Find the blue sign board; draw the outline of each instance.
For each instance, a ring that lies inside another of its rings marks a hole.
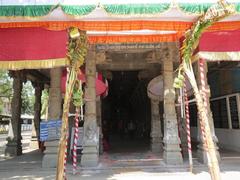
[[[51,120],[47,121],[42,121],[40,124],[40,141],[48,141],[60,139],[61,128],[62,120]]]

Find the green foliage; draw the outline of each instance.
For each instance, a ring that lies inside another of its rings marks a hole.
[[[11,113],[12,112],[7,112],[7,109],[4,109],[4,106],[10,106],[13,93],[13,88],[12,90],[13,83],[13,79],[9,76],[8,71],[2,70],[0,70],[0,113],[5,114]],[[33,114],[34,108],[33,110],[34,104],[34,90],[30,82],[28,82],[23,85],[22,94],[22,114]]]
[[[77,80],[73,90],[73,95],[72,100],[73,98],[73,104],[77,107],[81,107],[79,106],[83,105],[83,100],[82,98],[83,94],[80,84],[81,82],[78,80]]]
[[[179,88],[183,87],[185,77],[184,79],[184,76],[181,74],[179,74],[178,77],[177,76],[174,80],[174,86],[173,84],[174,88]]]
[[[21,93],[22,101],[22,110],[21,108],[22,114],[27,114],[32,115],[34,111],[34,101],[35,103],[34,89],[29,81],[23,85],[22,94]]]
[[[4,105],[5,107],[8,103],[10,105],[12,95],[13,91],[12,90],[12,86],[13,80],[9,77],[8,72],[9,71],[4,70],[0,70],[0,113],[2,114],[6,114],[10,112],[4,112]]]
[[[12,112],[6,112],[6,109],[5,111],[4,106],[10,106],[13,93],[13,87],[12,89],[13,83],[13,79],[9,76],[8,71],[4,70],[0,70],[0,113],[5,114],[10,113]],[[34,103],[35,99],[34,94],[34,90],[30,82],[28,82],[23,85],[23,87],[21,96],[22,98],[22,114],[33,114],[34,110]]]
[[[6,97],[8,98],[12,96],[12,86],[13,80],[9,77],[8,72],[9,71],[1,70],[0,71],[0,96],[2,97]]]
[[[71,65],[71,67],[75,66],[75,68],[79,68],[84,62],[84,57],[86,56],[87,52],[87,41],[86,32],[82,31],[80,31],[76,28],[70,28],[69,30],[70,38],[68,46],[68,51],[67,56],[70,61]]]
[[[80,82],[77,79],[77,73],[78,75],[80,69],[79,68],[83,65],[85,56],[86,56],[88,48],[86,32],[85,31],[81,31],[77,28],[73,27],[69,29],[69,38],[68,51],[67,56],[70,62],[70,72],[68,76],[68,80],[67,87],[69,91],[66,91],[66,93],[70,93],[71,95],[71,88],[73,88],[72,97],[74,105],[77,107],[81,106],[83,104],[83,100],[82,98],[83,94],[82,90],[80,86]],[[73,82],[72,87],[70,87],[70,82]]]
[[[45,89],[42,91],[41,102],[42,106],[41,111],[41,117],[44,116],[45,120],[47,118],[46,115],[48,108],[49,93],[48,93],[47,89]]]

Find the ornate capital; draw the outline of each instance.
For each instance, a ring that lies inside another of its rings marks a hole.
[[[44,88],[44,84],[39,82],[33,81],[31,82],[33,87],[36,89],[36,88],[40,88],[42,91]]]
[[[19,78],[22,82],[26,82],[27,79],[25,74],[24,71],[25,70],[19,70],[17,71],[9,71],[9,76],[13,78]]]
[[[151,99],[151,104],[158,105],[159,105],[160,100],[158,99]]]

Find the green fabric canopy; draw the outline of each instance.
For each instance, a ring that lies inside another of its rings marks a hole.
[[[26,17],[35,17],[44,16],[48,14],[54,9],[57,7],[54,5],[25,5],[27,6],[19,5],[10,5],[8,6],[0,6],[0,16],[13,17],[19,16]]]
[[[60,7],[64,13],[68,15],[79,16],[83,16],[91,13],[98,5],[73,5],[57,4],[55,5],[8,5],[0,6],[0,16],[11,17],[38,17],[45,16],[52,12],[56,8]],[[112,15],[124,15],[128,16],[135,15],[140,15],[144,16],[157,14],[165,12],[171,8],[171,3],[166,3],[152,4],[106,4],[101,7],[108,13]],[[186,13],[197,14],[195,15],[201,14],[207,11],[207,9],[214,3],[177,3],[180,10]],[[240,11],[240,2],[238,3],[234,3],[238,14]]]
[[[240,3],[235,3],[235,7],[237,12],[240,13]]]
[[[112,14],[121,15],[137,15],[152,14],[156,14],[161,13],[169,9],[171,4],[169,3],[163,3],[159,4],[110,4],[104,5],[104,7],[105,11]]]
[[[215,3],[178,3],[178,7],[181,8],[179,9],[186,13],[197,14],[202,14],[206,12],[210,6],[211,6]],[[240,3],[233,3],[235,6],[236,12],[240,13]]]
[[[199,3],[179,3],[178,5],[181,10],[186,13],[199,14],[201,14],[205,13],[208,9],[210,7],[214,4],[212,3],[203,3],[205,4]]]
[[[77,16],[81,16],[86,15],[92,12],[96,7],[96,5],[84,5],[80,6],[68,5],[61,5],[61,7],[64,13],[70,15]]]

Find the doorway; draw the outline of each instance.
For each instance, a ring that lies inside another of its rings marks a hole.
[[[149,81],[144,79],[138,79],[139,71],[112,71],[112,77],[109,81],[109,92],[107,97],[103,99],[102,104],[102,123],[103,139],[105,147],[104,146],[105,151],[112,153],[135,152],[141,152],[149,150],[150,135],[151,125],[151,121],[150,102],[147,96],[147,85]]]

